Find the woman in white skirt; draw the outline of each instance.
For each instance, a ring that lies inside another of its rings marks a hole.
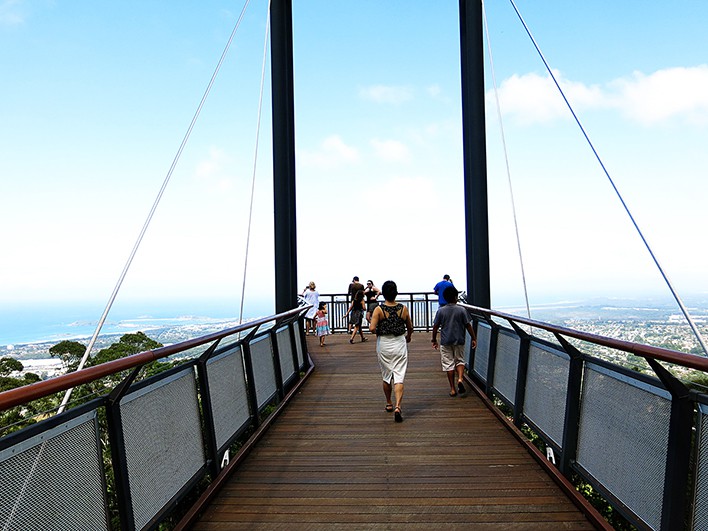
[[[394,413],[394,421],[402,422],[401,402],[404,390],[404,381],[408,360],[407,344],[411,339],[413,328],[412,322],[407,307],[394,301],[398,293],[395,282],[388,280],[382,286],[381,291],[385,299],[384,303],[375,308],[372,314],[370,324],[370,332],[377,335],[377,352],[383,380],[383,389],[386,399],[385,411]],[[395,392],[395,407],[392,401],[392,391]]]

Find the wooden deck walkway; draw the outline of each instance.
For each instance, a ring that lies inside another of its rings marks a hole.
[[[455,399],[448,396],[447,378],[439,367],[439,354],[430,347],[430,334],[416,333],[409,347],[409,364],[403,403],[403,423],[395,423],[392,414],[384,411],[384,400],[375,352],[375,340],[349,345],[347,335],[328,336],[326,348],[320,348],[317,338],[308,337],[309,348],[317,369],[221,490],[192,530],[260,529],[510,529],[595,529],[593,525],[473,391]]]

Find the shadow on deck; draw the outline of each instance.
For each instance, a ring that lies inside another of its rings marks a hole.
[[[308,337],[308,347],[317,369],[191,528],[197,530],[276,528],[289,529],[391,529],[471,528],[478,529],[594,529],[593,519],[586,516],[491,411],[473,390],[458,398],[449,398],[447,380],[439,365],[439,354],[430,347],[429,334],[416,333],[409,347],[409,364],[403,404],[404,423],[396,424],[391,413],[385,412],[380,375],[375,353],[375,340],[349,345],[347,335],[328,336],[326,348],[320,348],[317,338]]]

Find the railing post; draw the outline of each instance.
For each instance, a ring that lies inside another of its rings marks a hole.
[[[488,357],[487,375],[486,380],[485,392],[488,397],[492,398],[492,388],[494,384],[495,370],[496,358],[499,332],[500,326],[490,319],[487,320],[491,328],[490,337],[490,341]]]
[[[117,496],[117,502],[120,521],[120,529],[128,531],[133,531],[135,527],[135,519],[133,511],[133,506],[125,454],[125,441],[123,435],[120,405],[120,401],[127,392],[131,384],[135,379],[142,368],[141,366],[134,369],[108,396],[106,407],[107,428],[109,437],[115,485]]]
[[[299,379],[301,378],[300,374],[302,369],[299,360],[296,346],[298,341],[301,341],[299,334],[296,333],[296,330],[299,326],[299,320],[295,319],[288,324],[291,349],[292,353],[293,363]],[[303,351],[303,364],[305,360],[304,350]]]
[[[255,385],[255,378],[250,345],[250,341],[255,335],[257,328],[256,328],[243,339],[241,346],[243,352],[244,366],[247,384],[247,392],[252,426],[256,428],[260,425],[258,401]]]
[[[430,304],[429,297],[427,293],[424,294],[425,300],[425,310],[426,328],[426,332],[430,332],[431,328],[430,327],[431,321],[432,323],[431,314],[431,309]]]
[[[576,457],[580,416],[580,404],[582,388],[582,376],[584,363],[582,354],[564,338],[558,334],[554,334],[561,345],[570,358],[566,397],[566,407],[564,419],[561,454],[558,466],[561,473],[569,478],[571,471],[571,464]]]
[[[285,395],[284,390],[284,385],[282,375],[279,348],[277,340],[277,331],[279,324],[277,322],[269,332],[272,350],[274,374],[277,392],[278,402],[282,401]]]
[[[523,423],[523,415],[527,377],[528,371],[529,353],[531,341],[529,335],[515,323],[509,320],[510,325],[513,327],[520,339],[518,367],[517,368],[517,377],[514,402],[514,414],[513,421],[516,426],[520,428]]]
[[[684,528],[689,494],[688,484],[690,475],[691,442],[692,436],[694,412],[694,405],[691,399],[689,390],[677,379],[656,361],[650,358],[645,358],[672,396],[669,426],[667,457],[664,486],[664,496],[662,510],[661,529],[668,531]]]
[[[475,363],[476,349],[472,347],[470,342],[469,351],[469,359],[467,367],[467,374],[470,378],[474,380],[475,376],[473,368]],[[479,338],[479,320],[476,316],[472,315],[472,324],[475,335],[475,337]]]
[[[297,336],[297,340],[300,341],[303,354],[303,363],[309,367],[309,353],[305,336],[304,329],[304,314],[301,314],[298,318],[295,325]]]
[[[213,354],[221,340],[218,340],[201,355],[196,364],[197,372],[197,379],[202,402],[202,408],[201,408],[205,426],[205,432],[207,451],[210,457],[207,461],[207,465],[213,478],[216,478],[220,470],[220,463],[217,446],[215,422],[212,409],[211,393],[208,380],[207,362]]]

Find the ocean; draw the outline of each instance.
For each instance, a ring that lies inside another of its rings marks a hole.
[[[9,306],[0,304],[0,346],[55,342],[87,338],[92,336],[106,305],[91,304],[25,303]],[[214,325],[237,322],[239,311],[238,302],[232,305],[221,303],[201,303],[197,304],[181,303],[171,303],[159,304],[145,304],[117,305],[110,313],[101,331],[101,336],[110,335],[119,335],[135,332],[194,325]],[[244,320],[271,314],[273,310],[266,304],[249,305],[244,311]]]
[[[67,339],[86,339],[92,337],[105,305],[82,303],[67,304],[51,303],[25,303],[11,306],[0,304],[0,348],[12,345],[58,342]],[[214,328],[231,326],[238,322],[239,303],[203,301],[184,302],[115,304],[101,331],[101,336],[117,336],[127,333],[193,326]],[[650,320],[668,322],[684,320],[675,302],[664,300],[631,300],[588,299],[574,301],[558,302],[532,307],[532,318],[542,321],[559,323],[570,320]],[[695,321],[702,327],[708,322],[708,296],[689,298],[686,302]],[[260,301],[246,306],[244,310],[244,320],[271,315],[274,311],[270,301]],[[525,307],[497,307],[497,309],[519,315],[526,315]]]

